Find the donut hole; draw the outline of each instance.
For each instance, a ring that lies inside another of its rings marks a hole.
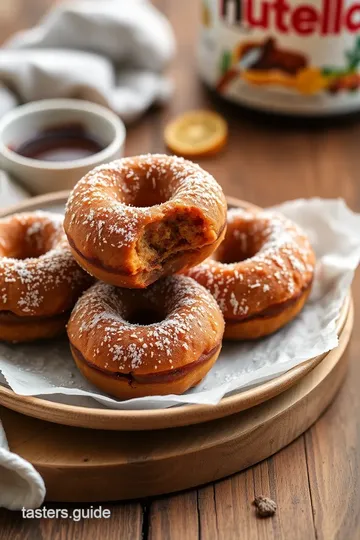
[[[162,263],[166,260],[185,251],[197,248],[206,242],[206,230],[203,218],[190,210],[179,211],[159,221],[149,224],[145,229],[144,234],[140,240],[138,246],[138,253],[140,258],[148,265]]]
[[[259,250],[258,246],[254,244],[251,237],[244,233],[240,233],[242,234],[225,238],[224,242],[219,247],[212,258],[224,264],[231,264],[241,262],[251,258],[255,256]]]
[[[135,166],[126,174],[121,178],[120,191],[116,196],[121,201],[130,206],[138,208],[150,207],[160,205],[168,201],[170,196],[168,181],[164,181],[166,176],[162,174],[160,170],[152,170],[147,168],[142,170]]]
[[[218,254],[215,254],[215,259],[223,264],[232,264],[245,261],[246,260],[252,257],[253,256],[246,256],[245,254],[228,252],[229,253],[223,253],[221,257],[218,256]]]
[[[127,316],[127,321],[131,324],[135,325],[146,326],[158,323],[164,321],[164,314],[157,310],[152,307],[147,307],[142,309],[138,308]]]
[[[32,235],[27,235],[23,243],[22,250],[17,258],[25,259],[32,258],[38,258],[40,257],[49,251],[54,247],[54,240],[52,235],[45,237],[40,234],[30,234]]]
[[[162,204],[166,202],[167,198],[165,194],[161,190],[156,188],[152,183],[148,184],[143,189],[139,189],[133,198],[127,203],[132,206],[140,208],[143,207],[150,207]]]
[[[266,244],[268,240],[269,231],[265,223],[260,226],[252,219],[243,219],[241,218],[228,224],[228,227],[224,241],[212,257],[223,264],[231,264],[245,261],[254,257]]]
[[[35,221],[26,224],[19,222],[15,222],[7,224],[6,231],[2,231],[4,240],[0,244],[0,256],[20,260],[24,260],[32,258],[39,258],[53,248],[59,235],[59,231],[56,228],[53,223],[48,222],[44,223],[40,221]],[[1,234],[0,240],[3,239]]]

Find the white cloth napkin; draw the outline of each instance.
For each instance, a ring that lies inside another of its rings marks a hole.
[[[40,475],[31,464],[19,456],[10,451],[8,445],[6,437],[0,419],[0,507],[3,507],[14,510],[18,510],[23,507],[28,508],[38,508],[42,503],[45,496],[45,485]],[[0,171],[0,209],[7,207],[27,198],[26,192],[19,188],[5,172]]]
[[[172,30],[168,21],[148,0],[71,0],[57,6],[45,16],[38,26],[14,35],[0,51],[0,115],[20,103],[42,99],[63,97],[86,99],[110,107],[127,123],[136,120],[151,104],[165,102],[171,94],[171,84],[163,73],[174,54],[175,42]]]
[[[9,449],[4,431],[0,421],[0,507],[4,507],[13,510],[18,510],[22,508],[37,508],[43,503],[45,495],[45,485],[40,475],[31,464],[16,454],[12,453]]]

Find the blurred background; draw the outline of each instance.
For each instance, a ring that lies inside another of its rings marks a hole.
[[[199,160],[202,166],[210,171],[222,185],[228,195],[244,198],[262,206],[272,205],[282,201],[304,196],[343,197],[353,209],[360,209],[358,136],[360,131],[358,122],[353,120],[325,122],[315,126],[293,120],[264,119],[232,105],[226,105],[214,99],[201,82],[199,78],[196,53],[202,13],[200,0],[154,0],[154,4],[169,20],[175,32],[177,47],[175,59],[171,62],[168,72],[174,86],[174,94],[164,107],[154,107],[128,129],[126,155],[148,152],[162,152],[166,150],[163,138],[164,126],[177,115],[192,109],[217,109],[229,122],[229,142],[217,156]],[[33,26],[48,9],[62,0],[1,0],[0,5],[0,42],[4,41],[17,31]]]

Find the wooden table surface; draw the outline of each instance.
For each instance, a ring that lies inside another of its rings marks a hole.
[[[23,520],[19,512],[0,511],[0,539],[91,539],[103,538],[169,540],[204,539],[279,540],[355,540],[360,538],[360,363],[357,356],[360,343],[360,319],[356,323],[350,347],[351,365],[349,375],[336,401],[310,430],[282,451],[251,469],[214,484],[180,494],[124,504],[105,504],[112,514],[109,520],[84,520],[79,522],[63,519]],[[353,210],[360,211],[360,121],[330,123],[314,126],[295,125],[291,122],[265,121],[233,108],[221,106],[221,110],[228,119],[230,127],[230,141],[224,152],[215,158],[202,160],[201,165],[212,173],[222,185],[226,193],[264,206],[299,197],[343,197]],[[166,108],[151,111],[136,125],[129,129],[127,154],[164,151],[162,135],[164,123],[175,115],[192,108],[205,107],[219,107],[203,88],[197,76],[196,59],[196,40],[199,21],[199,2],[192,0],[157,0],[156,4],[169,18],[175,29],[179,51],[170,73],[175,83],[174,97]],[[32,25],[54,0],[0,0],[0,39],[4,39],[14,31]],[[273,519],[262,520],[256,518],[251,503],[255,493],[269,496],[277,501],[278,511]],[[359,305],[360,281],[358,275],[354,285],[355,309]]]

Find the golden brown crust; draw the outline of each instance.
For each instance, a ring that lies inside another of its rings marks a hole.
[[[315,256],[306,236],[299,227],[281,215],[265,211],[236,209],[228,211],[228,227],[225,239],[211,259],[191,269],[187,273],[210,291],[217,300],[222,311],[227,325],[225,336],[232,339],[251,339],[272,333],[293,318],[303,306],[302,299],[307,298],[311,288],[315,265]]]
[[[161,277],[187,268],[204,260],[219,244],[223,236],[226,222],[226,202],[222,190],[213,177],[195,164],[178,157],[162,155],[148,155],[122,159],[111,164],[98,167],[85,176],[75,187],[68,201],[64,225],[74,256],[81,266],[98,278],[115,285],[132,288],[144,288]]]
[[[28,342],[45,339],[50,339],[65,333],[67,323],[70,315],[69,310],[67,312],[52,316],[42,317],[21,317],[5,312],[0,313],[0,340],[13,343]]]
[[[284,326],[298,315],[303,308],[310,293],[311,288],[309,288],[302,293],[298,299],[288,305],[284,306],[283,310],[266,317],[262,316],[250,318],[238,322],[230,320],[226,322],[224,337],[225,339],[234,340],[250,340],[257,339],[264,336],[272,334]]]
[[[201,379],[207,372],[219,354],[224,328],[224,321],[216,302],[206,290],[194,281],[184,276],[172,276],[159,281],[144,291],[121,289],[99,282],[89,289],[79,300],[74,309],[68,324],[68,336],[71,344],[73,355],[82,372],[92,380],[106,381],[115,379],[118,386],[113,382],[107,384],[106,388],[113,388],[108,392],[127,400],[128,393],[124,389],[124,384],[133,397],[138,397],[138,392],[148,392],[140,395],[153,395],[152,387],[164,394],[175,392],[177,387],[182,393]],[[129,389],[129,374],[138,391]],[[168,373],[172,372],[182,375],[174,380]],[[150,318],[144,321],[138,320],[138,316]],[[166,381],[160,379],[165,375]],[[209,358],[202,356],[211,354]]]
[[[124,288],[145,288],[153,283],[162,277],[175,274],[180,270],[185,271],[195,265],[199,262],[199,254],[197,250],[190,251],[186,251],[183,255],[179,255],[175,260],[168,261],[165,265],[160,268],[156,268],[151,271],[145,270],[134,275],[120,274],[112,269],[105,268],[101,268],[96,262],[86,259],[78,252],[74,246],[71,246],[73,256],[81,267],[82,266],[89,274],[96,275],[99,280],[111,284],[114,280]],[[201,258],[205,258],[211,255],[219,246],[224,239],[225,233],[225,227],[215,243],[202,247]]]
[[[206,361],[201,363],[174,380],[163,382],[154,381],[148,382],[131,381],[125,378],[114,378],[94,368],[87,363],[72,349],[72,353],[76,364],[81,373],[93,384],[98,388],[107,393],[122,400],[144,397],[152,395],[167,395],[171,394],[180,395],[201,382],[216,361],[222,347],[218,347],[214,353],[207,357]]]
[[[53,336],[63,332],[69,313],[79,296],[94,280],[80,268],[72,256],[62,225],[63,216],[39,211],[39,212],[16,214],[0,220],[0,340],[17,341],[24,341]],[[40,324],[39,318],[43,318]]]

